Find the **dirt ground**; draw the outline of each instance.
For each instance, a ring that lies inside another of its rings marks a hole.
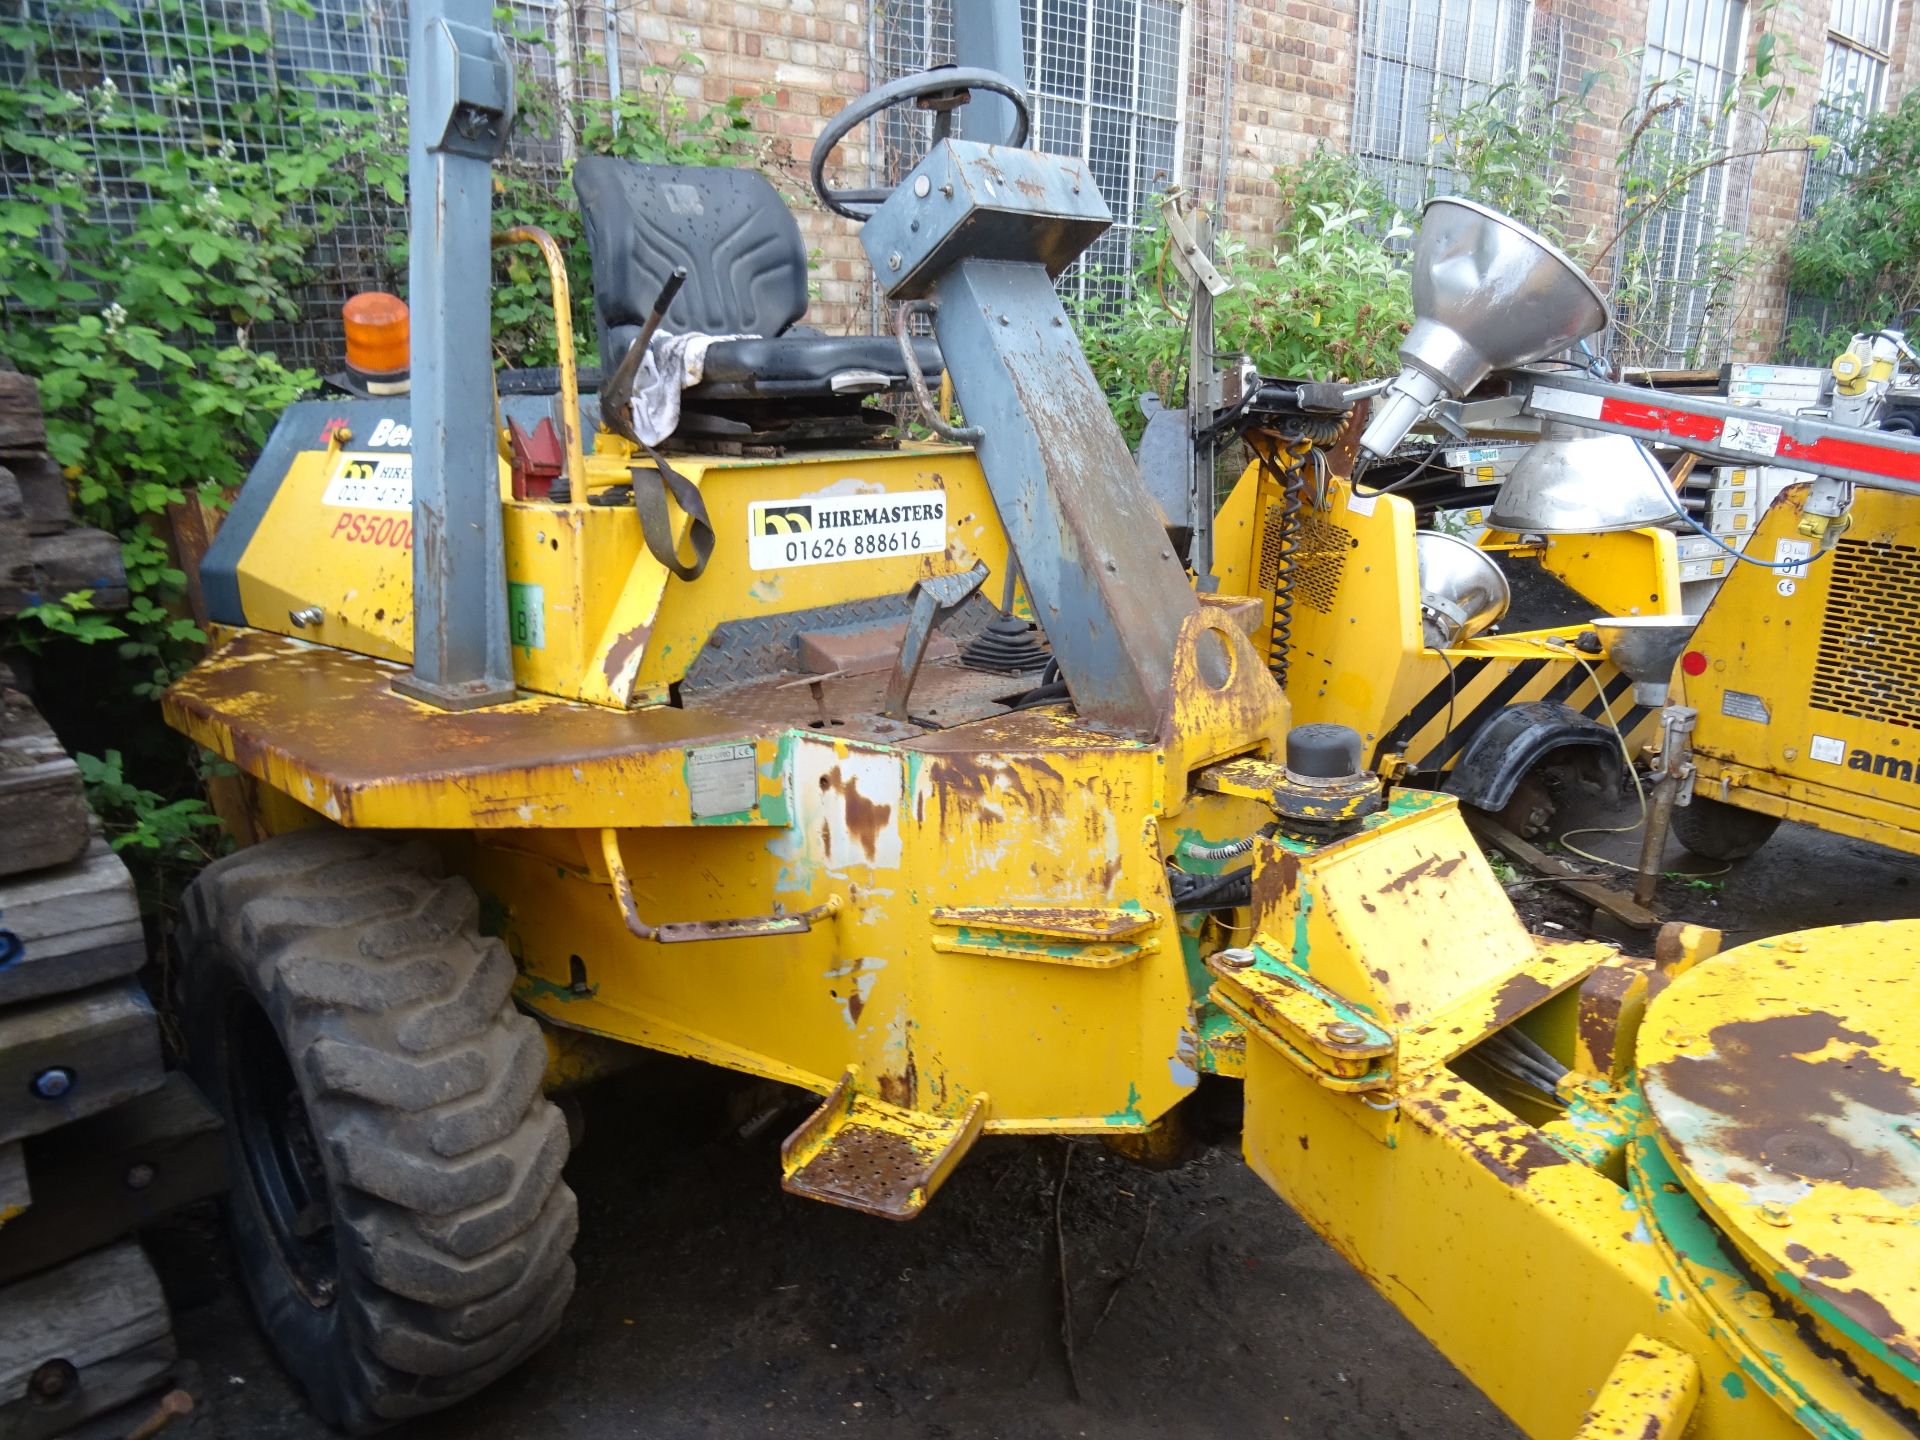
[[[1231,1138],[1231,1094],[1214,1110],[1214,1144],[1175,1172],[1147,1173],[1089,1142],[991,1139],[982,1143],[920,1221],[898,1226],[781,1194],[777,1146],[806,1104],[766,1117],[767,1091],[695,1066],[659,1060],[586,1096],[586,1141],[567,1171],[581,1201],[580,1286],[557,1340],[512,1377],[455,1411],[390,1432],[408,1440],[475,1435],[564,1439],[867,1435],[949,1440],[1325,1435],[1491,1440],[1518,1432],[1244,1168]],[[1706,883],[1668,882],[1662,912],[1727,928],[1731,943],[1787,929],[1920,914],[1920,860],[1797,827],[1785,827],[1757,857]],[[214,1219],[204,1214],[149,1237],[176,1306],[181,1352],[199,1366],[202,1409],[179,1435],[314,1440],[329,1433],[311,1417],[253,1329]],[[1586,934],[1585,909],[1541,886],[1515,891],[1535,925]],[[1063,1294],[1072,1293],[1073,1365],[1062,1337]],[[1632,840],[1588,837],[1588,845],[1625,856]],[[1674,868],[1710,868],[1674,849]]]

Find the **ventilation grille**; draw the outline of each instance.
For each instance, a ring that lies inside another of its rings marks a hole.
[[[1310,511],[1303,511],[1300,517],[1300,542],[1295,557],[1294,594],[1323,615],[1333,613],[1347,553],[1357,542],[1350,532]]]
[[[1285,519],[1285,502],[1277,501],[1266,507],[1259,550],[1258,577],[1258,589],[1261,594],[1271,594],[1278,586],[1284,549]]]
[[[1883,542],[1841,540],[1832,559],[1827,600],[1810,698],[1816,708],[1865,720],[1920,729],[1920,621],[1920,547]]]
[[[1323,614],[1332,614],[1347,552],[1358,543],[1347,529],[1329,522],[1304,506],[1297,517],[1299,542],[1293,556],[1292,594]],[[1260,595],[1273,595],[1281,586],[1285,502],[1275,501],[1265,511],[1258,557],[1257,580]]]

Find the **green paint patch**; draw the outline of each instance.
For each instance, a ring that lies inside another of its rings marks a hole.
[[[1139,1128],[1145,1126],[1144,1118],[1139,1108],[1140,1095],[1136,1085],[1130,1081],[1126,1107],[1108,1114],[1103,1118],[1108,1125],[1118,1127]]]
[[[1725,1393],[1734,1400],[1744,1400],[1747,1395],[1747,1387],[1739,1371],[1733,1370],[1722,1377],[1720,1384]]]
[[[1191,912],[1177,916],[1182,958],[1190,997],[1202,999],[1211,987],[1212,975],[1206,968],[1200,947],[1199,938],[1207,918],[1203,913]]]
[[[566,1004],[592,998],[597,995],[597,985],[590,985],[584,994],[574,990],[570,985],[563,985],[534,974],[521,973],[516,982],[515,992],[530,1003],[545,1001]]]

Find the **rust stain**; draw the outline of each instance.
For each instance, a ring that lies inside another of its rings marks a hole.
[[[1821,1299],[1841,1315],[1885,1343],[1890,1351],[1910,1362],[1920,1362],[1920,1347],[1878,1298],[1862,1291],[1840,1288],[1810,1275],[1801,1281],[1806,1292]]]
[[[1518,973],[1509,978],[1494,995],[1490,1022],[1495,1025],[1503,1025],[1526,1013],[1555,993],[1552,988],[1530,974]]]
[[[901,1073],[882,1073],[878,1079],[881,1098],[888,1103],[904,1109],[913,1109],[917,1086],[917,1065],[909,1038],[905,1047],[905,1060]]]
[[[1287,851],[1280,851],[1270,864],[1256,866],[1252,889],[1253,912],[1256,924],[1272,924],[1274,915],[1291,910],[1293,894],[1297,893],[1301,866],[1298,857]]]
[[[856,986],[849,994],[847,998],[847,1008],[850,1020],[857,1025],[866,1003]]]
[[[1595,1063],[1611,1068],[1618,1042],[1622,1012],[1640,977],[1635,972],[1611,966],[1602,966],[1583,983],[1578,1009],[1577,1028],[1583,1048]]]
[[[1805,1274],[1831,1280],[1848,1278],[1853,1272],[1846,1262],[1834,1256],[1817,1256],[1807,1247],[1796,1242],[1786,1246],[1785,1252],[1789,1259],[1800,1266]]]
[[[996,757],[974,753],[947,752],[934,755],[926,767],[937,789],[957,797],[964,797],[976,803],[1014,801],[1022,811],[1051,816],[1058,808],[1065,782],[1058,769],[1047,761],[1031,757]]]
[[[891,804],[879,804],[865,797],[860,791],[854,777],[848,776],[843,785],[844,814],[847,827],[861,845],[870,861],[875,858],[879,838],[892,819],[894,808]]]
[[[1503,1183],[1514,1188],[1524,1188],[1533,1175],[1545,1170],[1572,1163],[1536,1131],[1518,1121],[1497,1119],[1478,1123],[1464,1123],[1427,1097],[1415,1097],[1405,1102],[1407,1107],[1431,1122],[1437,1129],[1457,1137],[1474,1160]]]
[[[1393,880],[1386,883],[1380,887],[1380,893],[1384,895],[1402,892],[1411,885],[1425,878],[1446,879],[1463,861],[1464,857],[1457,855],[1444,860],[1437,856],[1430,856],[1414,865]]]
[[[610,645],[603,666],[604,675],[610,683],[617,683],[628,664],[644,647],[650,637],[652,626],[648,624],[624,633]]]
[[[1830,1012],[1815,1011],[1721,1024],[1709,1031],[1713,1054],[1675,1056],[1657,1066],[1656,1074],[1681,1100],[1724,1119],[1713,1143],[1728,1155],[1757,1161],[1773,1172],[1864,1189],[1893,1189],[1907,1180],[1884,1154],[1858,1151],[1833,1129],[1851,1104],[1889,1114],[1906,1115],[1920,1105],[1915,1081],[1871,1054],[1878,1038],[1847,1026]]]

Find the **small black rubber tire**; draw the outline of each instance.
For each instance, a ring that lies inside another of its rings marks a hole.
[[[537,1024],[512,1007],[513,964],[500,941],[479,935],[476,894],[464,879],[442,877],[430,846],[334,829],[309,829],[274,838],[210,865],[186,892],[178,946],[180,995],[194,1075],[228,1124],[230,1229],[244,1283],[265,1333],[324,1421],[359,1435],[464,1399],[516,1365],[553,1335],[574,1285],[575,1196],[560,1178],[569,1143],[563,1116],[541,1093],[547,1052]],[[295,1225],[275,1224],[290,1190],[306,1198]],[[312,1184],[284,1183],[289,1162]],[[293,1115],[291,1123],[261,1122],[261,1114]]]
[[[1689,805],[1674,808],[1671,821],[1673,831],[1690,851],[1707,859],[1729,862],[1745,859],[1757,852],[1776,831],[1780,818],[1747,810],[1696,793]]]

